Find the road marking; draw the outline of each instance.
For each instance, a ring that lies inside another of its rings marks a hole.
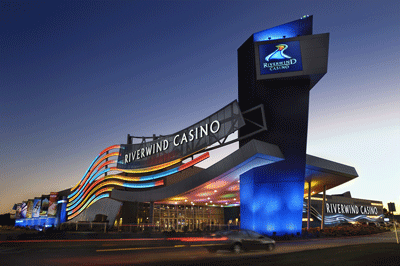
[[[214,246],[219,244],[199,244],[197,245],[190,245],[190,247],[195,247],[210,246]]]
[[[167,246],[169,247],[150,247],[134,248],[128,248],[112,249],[106,249],[96,250],[96,252],[101,252],[124,251],[141,250],[155,249],[159,249],[174,248],[171,246]]]

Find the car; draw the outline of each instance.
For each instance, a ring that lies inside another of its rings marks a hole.
[[[274,240],[253,231],[245,229],[241,229],[242,230],[220,231],[210,235],[215,238],[220,238],[225,239],[213,245],[207,246],[207,250],[211,253],[215,253],[219,250],[228,250],[233,252],[237,254],[243,251],[254,250],[264,250],[271,251],[275,249],[276,243]]]

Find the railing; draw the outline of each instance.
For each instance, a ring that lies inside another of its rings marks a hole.
[[[178,225],[178,227],[173,225],[165,226],[167,225],[151,224],[129,224],[110,226],[109,227],[108,222],[101,222],[79,221],[74,223],[70,222],[59,225],[61,230],[78,231],[100,231],[106,233],[108,230],[116,232],[128,233],[145,232],[207,232],[217,231],[224,230],[230,230],[239,229],[240,225],[230,224],[222,224],[192,225]]]
[[[108,224],[108,222],[86,222],[78,221],[80,222],[71,223],[67,223],[61,224],[60,229],[66,229],[78,231],[102,231],[105,233],[107,232]]]

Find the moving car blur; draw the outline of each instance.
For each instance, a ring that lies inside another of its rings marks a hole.
[[[217,244],[207,247],[207,249],[210,253],[214,253],[220,250],[227,250],[231,251],[235,253],[240,253],[241,251],[254,250],[263,250],[272,251],[275,247],[276,244],[274,240],[250,230],[242,229],[244,230],[221,231],[211,234],[211,237],[216,238],[225,238],[227,240],[221,241]]]

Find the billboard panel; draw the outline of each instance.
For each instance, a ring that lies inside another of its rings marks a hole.
[[[42,195],[41,202],[40,216],[47,216],[48,209],[49,205],[49,195]]]
[[[29,199],[27,202],[27,213],[26,218],[32,218],[33,203],[33,199]]]
[[[49,205],[48,210],[48,217],[56,217],[57,213],[57,198],[58,194],[57,192],[54,192],[50,193]]]
[[[281,73],[297,71],[303,70],[301,53],[299,41],[288,41],[290,42],[269,43],[258,45],[259,51],[260,73],[261,75]]]
[[[40,214],[41,204],[41,198],[39,197],[35,197],[34,201],[33,202],[32,218],[38,218]]]
[[[22,203],[18,203],[16,207],[16,212],[15,219],[20,219],[21,217]]]
[[[21,206],[20,218],[22,219],[26,218],[27,212],[27,202],[25,201],[23,201],[21,205]]]

